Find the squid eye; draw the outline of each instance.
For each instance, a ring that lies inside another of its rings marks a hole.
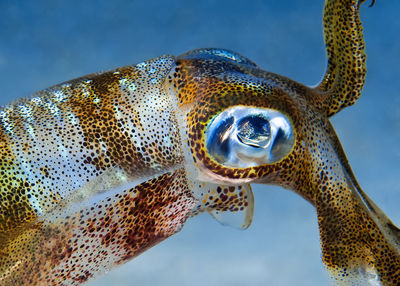
[[[208,126],[206,132],[206,145],[209,153],[214,160],[223,165],[229,167],[236,167],[243,168],[273,163],[281,160],[289,154],[294,145],[295,137],[291,123],[285,115],[275,110],[238,106],[226,110],[215,117]]]

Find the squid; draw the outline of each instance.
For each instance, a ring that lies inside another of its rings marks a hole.
[[[326,0],[323,18],[328,64],[325,75],[317,87],[309,87],[283,76],[260,69],[254,62],[234,52],[222,49],[197,49],[178,56],[166,55],[137,64],[86,76],[54,86],[2,107],[0,113],[0,285],[78,285],[132,259],[180,230],[190,217],[206,212],[223,224],[246,228],[252,223],[254,204],[251,183],[278,185],[294,191],[314,206],[318,217],[323,262],[333,281],[340,285],[400,285],[400,231],[361,188],[352,171],[329,117],[354,104],[361,94],[366,74],[365,46],[359,12],[364,1],[348,0]]]

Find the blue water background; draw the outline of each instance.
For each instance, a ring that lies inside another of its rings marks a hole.
[[[52,85],[90,73],[132,64],[164,54],[178,55],[191,49],[203,47],[227,48],[243,54],[267,70],[279,73],[309,85],[317,84],[327,64],[322,36],[322,1],[277,0],[233,1],[190,0],[162,1],[132,1],[112,0],[97,1],[59,0],[13,1],[0,0],[0,105],[19,97],[23,97]],[[256,207],[253,225],[245,232],[220,225],[206,214],[189,220],[182,231],[134,260],[87,285],[324,285],[329,283],[322,264],[315,211],[307,202],[292,192],[275,187],[255,186]],[[400,38],[400,0],[378,0],[374,8],[362,7],[362,19],[364,24],[368,58],[368,76],[362,97],[354,107],[348,108],[333,118],[333,122],[356,175],[364,189],[399,226],[400,222],[400,185],[398,181],[400,173],[400,98],[399,94]]]

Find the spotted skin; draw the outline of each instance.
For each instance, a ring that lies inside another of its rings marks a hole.
[[[345,107],[354,104],[361,95],[362,88],[365,82],[366,70],[366,62],[365,45],[363,37],[363,30],[359,15],[360,4],[365,1],[326,1],[324,9],[324,36],[327,49],[328,63],[326,74],[320,84],[316,89],[323,92],[328,92],[325,100],[328,106],[327,110],[328,116],[332,116]]]
[[[50,88],[34,95],[30,98],[19,100],[0,109],[1,152],[0,231],[0,280],[2,285],[77,285],[126,261],[180,230],[187,218],[201,212],[207,211],[224,223],[225,217],[220,214],[226,212],[239,214],[238,227],[247,227],[251,224],[253,198],[249,184],[234,186],[205,183],[189,177],[186,170],[175,100],[168,92],[165,79],[176,62],[173,56],[163,56],[153,60],[103,73],[91,75]]]
[[[400,281],[400,268],[399,231],[380,209],[375,205],[361,189],[354,176],[332,126],[329,121],[329,117],[357,100],[361,93],[366,71],[365,62],[364,44],[359,16],[359,3],[355,1],[326,1],[324,14],[325,34],[329,61],[326,75],[318,88],[309,88],[284,77],[261,70],[244,59],[235,60],[238,56],[231,56],[229,52],[224,58],[206,50],[198,50],[178,57],[178,65],[169,79],[174,88],[181,106],[191,104],[190,111],[187,111],[186,123],[190,149],[194,163],[200,172],[212,173],[214,179],[239,183],[251,181],[261,183],[276,184],[294,190],[314,205],[317,210],[323,256],[323,261],[333,278],[338,283],[361,285],[379,283],[386,285],[398,285]],[[291,119],[296,133],[295,144],[290,154],[277,163],[247,168],[233,168],[220,164],[207,152],[206,141],[206,128],[216,115],[233,106],[262,107],[280,111]]]
[[[262,70],[251,61],[233,52],[219,49],[198,49],[179,56],[162,56],[136,65],[87,76],[55,86],[0,108],[0,285],[78,285],[134,257],[180,230],[188,218],[206,211],[222,223],[247,228],[252,222],[254,201],[250,183],[275,184],[293,190],[312,204],[317,212],[321,239],[322,259],[336,284],[371,285],[400,285],[400,243],[399,230],[361,189],[352,172],[329,118],[343,108],[355,103],[361,94],[366,74],[364,44],[359,12],[362,3],[354,0],[327,0],[324,9],[324,31],[328,57],[328,67],[322,82],[316,87],[310,88],[285,77]],[[208,151],[206,141],[207,128],[220,113],[235,106],[278,111],[289,119],[295,138],[293,146],[289,153],[274,163],[238,168],[226,166],[216,161]]]
[[[195,203],[195,200],[185,184],[184,169],[179,169],[175,171],[163,174],[138,184],[132,188],[126,187],[113,195],[100,200],[95,204],[81,207],[79,213],[72,209],[62,210],[67,213],[62,217],[44,223],[27,231],[9,244],[7,249],[10,253],[14,249],[12,258],[8,258],[6,263],[2,263],[3,283],[10,285],[59,285],[74,285],[83,282],[97,274],[107,270],[107,265],[117,265],[139,254],[179,230]]]

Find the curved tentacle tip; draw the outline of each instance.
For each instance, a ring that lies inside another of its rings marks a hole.
[[[372,0],[370,5],[369,6],[369,7],[373,7],[375,3],[375,0]]]
[[[367,7],[373,7],[375,4],[376,0],[371,0],[371,2],[369,6]],[[360,2],[359,0],[358,9],[359,7],[359,6],[365,2],[367,0],[362,0]]]

